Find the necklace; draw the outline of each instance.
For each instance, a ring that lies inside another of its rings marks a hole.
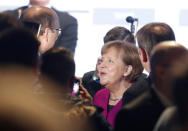
[[[108,98],[112,101],[117,101],[121,99],[123,97],[119,98]]]

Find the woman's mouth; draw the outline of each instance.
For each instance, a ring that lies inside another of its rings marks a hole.
[[[102,77],[106,75],[108,73],[102,72],[100,72],[100,76]]]

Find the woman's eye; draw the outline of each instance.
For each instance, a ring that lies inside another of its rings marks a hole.
[[[109,59],[109,63],[113,63],[112,59]]]

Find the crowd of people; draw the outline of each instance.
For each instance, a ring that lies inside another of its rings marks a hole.
[[[44,3],[38,3],[34,0],[30,0],[30,5],[26,7],[22,7],[14,11],[6,11],[0,13],[0,130],[8,131],[12,130],[19,131],[100,131],[135,131],[139,130],[148,131],[188,131],[188,106],[187,102],[188,84],[188,49],[176,41],[174,31],[168,24],[160,22],[154,22],[146,24],[136,32],[135,36],[127,29],[121,26],[117,26],[108,31],[104,36],[104,44],[101,48],[101,54],[96,63],[96,69],[85,73],[81,78],[75,76],[75,68],[74,53],[75,47],[65,46],[76,42],[77,38],[77,32],[74,37],[69,34],[59,33],[64,31],[61,20],[67,14],[61,15],[53,8],[49,8],[49,0]],[[72,93],[74,86],[78,82],[78,91],[76,94]],[[71,42],[65,41],[66,37],[75,39]],[[75,26],[71,30],[77,28],[77,21]],[[144,69],[148,74],[143,73]],[[72,24],[65,20],[67,24]],[[135,40],[138,44],[137,48]]]

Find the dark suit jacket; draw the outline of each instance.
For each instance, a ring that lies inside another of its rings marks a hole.
[[[160,115],[165,108],[165,106],[161,101],[154,90],[151,87],[150,90],[144,93],[140,96],[130,103],[124,106],[123,108],[118,114],[115,121],[115,131],[152,131]]]
[[[127,90],[123,95],[123,103],[121,104],[125,105],[129,103],[135,99],[143,93],[149,90],[150,88],[150,77],[147,78],[147,74],[146,76],[143,72],[135,81],[135,83],[129,88]]]
[[[89,92],[92,97],[94,97],[94,95],[95,95],[98,90],[99,92],[99,90],[104,88],[100,83],[94,80],[93,81],[93,76],[95,71],[92,71],[85,73],[82,78],[82,84],[84,87],[85,88],[86,88],[88,92]]]
[[[77,30],[78,26],[76,18],[74,18],[74,17],[70,15],[66,12],[59,11],[52,7],[53,10],[55,11],[59,18],[60,27],[62,30],[61,34],[57,40],[54,46],[55,47],[61,46],[66,48],[70,50],[74,53],[75,51],[77,40]],[[18,11],[20,8],[22,13],[24,10],[28,8],[28,6],[24,6],[14,10],[11,10],[5,11],[17,17],[19,16]]]

